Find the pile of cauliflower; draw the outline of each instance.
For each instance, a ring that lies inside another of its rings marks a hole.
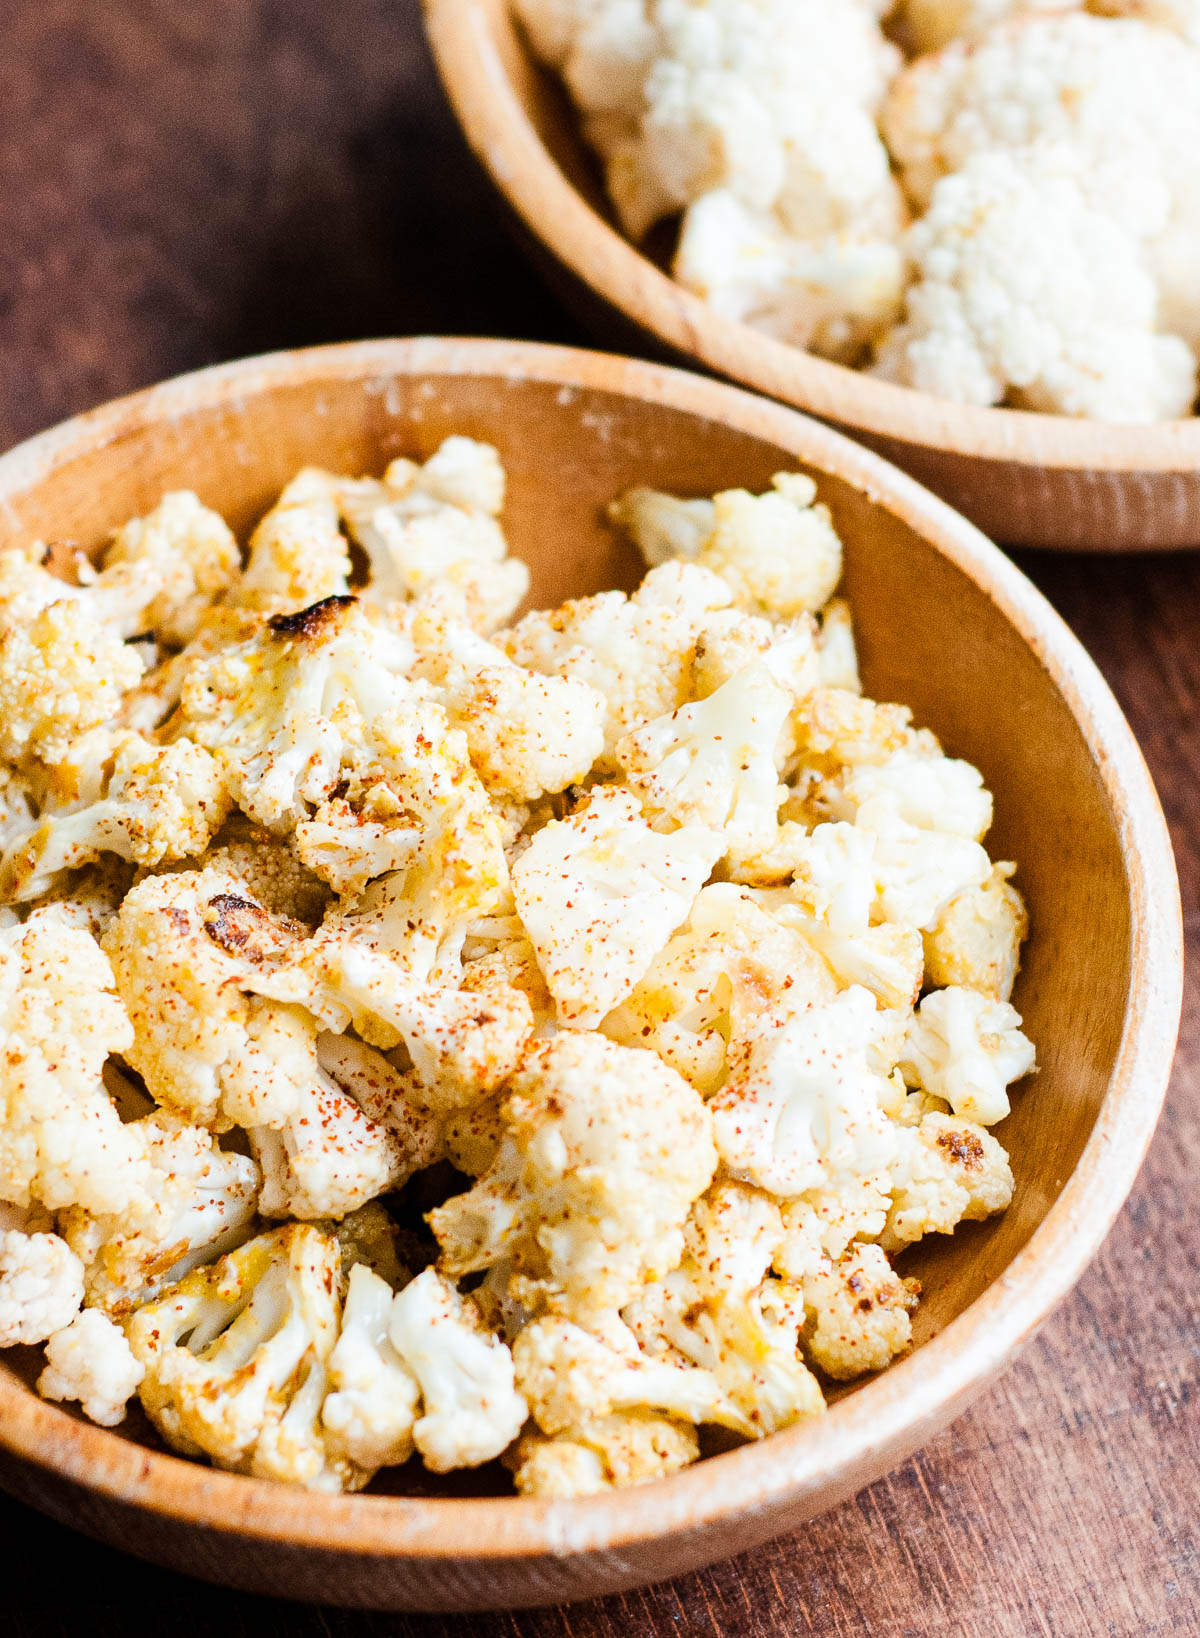
[[[697,1459],[702,1428],[753,1439],[823,1411],[821,1383],[880,1369],[909,1344],[917,1286],[891,1268],[902,1247],[1005,1208],[1014,1188],[1006,1153],[988,1131],[1035,1057],[1009,999],[1027,920],[1019,893],[981,845],[993,808],[980,776],[893,706],[861,696],[838,537],[805,476],[698,500],[635,489],[610,509],[651,565],[636,593],[611,591],[511,621],[529,586],[499,527],[505,473],[490,446],[451,436],[424,465],[397,459],[380,480],[301,471],[241,549],[221,517],[184,491],[115,531],[95,565],[65,543],[0,553],[0,1031],[0,1345],[46,1344],[38,1391],[112,1427],[134,1395],[170,1447],[233,1471],[338,1492],[417,1455],[436,1473],[504,1458],[522,1492],[561,1498],[655,1478]]]
[[[1197,404],[1200,308],[1200,0],[513,0],[536,53],[564,77],[600,157],[620,225],[638,241],[660,220],[681,217],[674,275],[722,314],[825,356],[947,399],[1140,424],[1189,415]]]

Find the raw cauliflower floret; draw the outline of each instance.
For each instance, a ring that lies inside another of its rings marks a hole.
[[[1068,156],[1083,200],[1142,246],[1142,262],[1158,295],[1158,329],[1200,346],[1200,306],[1194,273],[1200,236],[1200,187],[1191,158],[1200,143],[1200,50],[1168,30],[1137,21],[1076,14],[1024,18],[995,30],[972,49],[957,43],[909,68],[894,85],[884,116],[885,133],[909,194],[925,209],[940,175],[962,171],[974,154],[997,150],[1012,157],[1048,147]]]
[[[624,735],[685,702],[696,637],[707,615],[730,604],[732,595],[724,580],[694,564],[672,561],[653,568],[631,598],[616,590],[565,603],[556,611],[531,613],[497,639],[511,659],[530,670],[578,679],[601,692],[608,702],[604,744],[608,752]],[[601,770],[612,766],[601,758]]]
[[[78,598],[52,602],[25,623],[8,625],[0,636],[0,757],[17,764],[36,759],[53,765],[79,735],[113,720],[121,708],[123,696],[140,681],[144,667],[137,645],[126,643],[118,633],[99,622]]]
[[[820,1389],[798,1352],[798,1331],[804,1316],[799,1290],[768,1277],[771,1263],[785,1235],[779,1206],[763,1193],[723,1180],[696,1204],[686,1228],[686,1254],[680,1266],[657,1285],[644,1287],[622,1314],[647,1353],[679,1358],[710,1372],[760,1437],[825,1409]]]
[[[892,1197],[880,1242],[886,1251],[896,1251],[930,1233],[951,1233],[959,1222],[983,1219],[1006,1208],[1012,1200],[1014,1182],[1007,1155],[996,1139],[975,1123],[931,1111],[916,1127],[905,1127],[898,1133],[898,1151],[891,1168]]]
[[[78,740],[53,772],[57,788],[70,790],[70,798],[45,804],[38,820],[6,849],[0,869],[5,898],[26,901],[48,891],[61,872],[73,870],[109,854],[146,867],[202,854],[231,809],[216,762],[206,750],[184,738],[161,747],[132,732],[98,729]]]
[[[359,1488],[370,1477],[333,1448],[319,1420],[328,1385],[328,1362],[338,1336],[340,1312],[340,1249],[334,1236],[308,1224],[289,1224],[255,1238],[212,1265],[194,1271],[133,1314],[126,1327],[130,1348],[146,1372],[138,1390],[145,1410],[169,1445],[187,1455],[207,1455],[217,1466],[327,1491]]]
[[[598,787],[570,818],[545,825],[514,864],[512,878],[517,910],[532,942],[561,1023],[573,1028],[593,1028],[631,993],[656,954],[686,918],[701,887],[724,850],[720,834],[701,825],[687,825],[667,836],[649,827],[635,798],[626,790]]]
[[[701,890],[686,924],[659,953],[629,998],[603,1021],[604,1034],[626,1045],[650,1048],[707,1096],[716,1090],[724,1079],[728,1046],[740,1044],[768,1011],[798,1010],[812,1001],[831,999],[835,986],[807,941],[758,906],[746,890],[719,882]]]
[[[686,1424],[663,1417],[634,1412],[595,1418],[550,1438],[533,1429],[523,1434],[506,1460],[519,1493],[547,1499],[567,1499],[645,1483],[664,1477],[694,1462],[699,1457],[699,1445],[694,1430]]]
[[[124,1211],[138,1200],[144,1180],[138,1141],[123,1124],[101,1078],[106,1057],[129,1048],[132,1032],[126,1012],[113,990],[113,976],[107,960],[91,935],[56,918],[53,911],[38,911],[24,925],[0,930],[0,1035],[6,1043],[0,1079],[0,1199],[24,1207],[36,1199],[52,1211],[76,1204],[98,1211]]]
[[[330,1390],[323,1404],[322,1419],[330,1444],[358,1468],[372,1471],[407,1461],[414,1449],[413,1426],[420,1409],[421,1393],[418,1382],[392,1344],[388,1331],[394,1295],[391,1285],[362,1262],[351,1267],[338,1340],[328,1359]]]
[[[882,343],[875,370],[885,377],[940,397],[978,405],[1006,404],[1112,422],[1145,423],[1188,414],[1197,392],[1196,357],[1180,336],[1157,333],[1158,294],[1136,240],[1107,214],[1091,205],[1072,158],[1039,150],[1023,158],[986,150],[972,155],[961,170],[937,183],[926,216],[910,231],[909,248],[917,276],[908,293],[905,320]]]
[[[285,487],[274,506],[264,515],[251,536],[247,565],[231,600],[239,606],[272,614],[303,609],[349,592],[350,559],[349,544],[339,527],[339,514],[324,474],[306,467]]]
[[[684,502],[648,489],[633,490],[610,508],[610,516],[627,529],[649,562],[661,561],[667,544],[676,554],[721,577],[740,608],[784,619],[820,609],[833,593],[842,573],[842,548],[826,507],[816,504],[816,486],[809,477],[784,471],[774,476],[772,489],[758,496],[737,488],[714,495],[712,502]]]
[[[886,1097],[886,1082],[868,1063],[867,1047],[875,1027],[876,1001],[867,990],[854,986],[825,1003],[814,1005],[784,1020],[767,1020],[747,1045],[731,1078],[710,1104],[717,1150],[730,1174],[783,1197],[793,1196],[819,1185],[875,1173],[888,1165],[894,1146],[892,1128],[880,1104]]]
[[[1020,947],[1028,931],[1028,917],[1023,898],[1009,880],[1016,866],[1005,862],[996,865],[985,882],[960,893],[945,906],[935,926],[924,934],[925,973],[930,986],[970,988],[1003,1003],[1009,1000],[1019,965]]]
[[[962,987],[950,987],[927,994],[910,1022],[900,1066],[907,1080],[948,1103],[955,1114],[985,1125],[993,1125],[1010,1113],[1007,1087],[1035,1069],[1035,1049],[1020,1030],[1021,1018],[1009,1004]]]
[[[50,1220],[47,1214],[0,1204],[0,1347],[39,1343],[69,1324],[83,1301],[84,1278],[83,1265],[62,1238],[50,1231]]]
[[[37,1380],[37,1392],[50,1401],[78,1400],[85,1415],[100,1426],[114,1427],[124,1419],[127,1402],[136,1391],[144,1375],[144,1367],[134,1356],[121,1328],[104,1314],[94,1309],[86,1309],[48,1339],[46,1347],[46,1364]]]
[[[881,234],[841,232],[810,239],[793,236],[774,213],[750,209],[730,189],[718,188],[705,193],[687,209],[673,267],[676,278],[723,317],[745,323],[782,341],[845,364],[861,363],[868,348],[900,316],[905,282],[905,260],[899,245]]]
[[[759,662],[739,672],[704,700],[683,706],[621,739],[615,750],[629,784],[653,819],[664,816],[682,826],[693,824],[720,831],[729,847],[749,852],[772,836],[782,795],[775,755],[793,704],[791,694],[774,681],[765,663]]]
[[[821,1267],[802,1281],[806,1320],[802,1343],[813,1364],[836,1380],[847,1380],[867,1372],[881,1370],[911,1343],[911,1312],[917,1304],[917,1282],[900,1279],[891,1268],[883,1249],[875,1245],[856,1244],[837,1262],[826,1259]]]
[[[243,1154],[220,1149],[209,1129],[190,1125],[161,1109],[127,1125],[126,1131],[138,1140],[147,1172],[143,1194],[132,1211],[97,1213],[72,1206],[59,1214],[61,1233],[86,1267],[87,1303],[119,1316],[146,1300],[202,1262],[210,1261],[246,1239],[258,1205],[259,1173],[254,1161]]]
[[[164,643],[181,648],[195,636],[202,617],[216,598],[233,584],[240,571],[240,554],[235,538],[219,514],[204,506],[192,491],[177,491],[165,494],[157,507],[144,517],[132,519],[116,531],[102,558],[105,568],[126,563],[151,565],[162,586],[144,612],[144,624]]]
[[[512,1082],[502,1111],[506,1132],[492,1166],[467,1194],[451,1198],[429,1217],[443,1251],[444,1265],[455,1275],[487,1268],[505,1258],[555,1297],[564,1311],[580,1315],[620,1306],[642,1282],[665,1273],[680,1256],[682,1226],[693,1201],[707,1185],[717,1164],[708,1114],[697,1092],[652,1053],[623,1047],[596,1035],[569,1033],[532,1045]]]
[[[597,689],[574,677],[545,676],[525,669],[468,627],[426,611],[417,615],[411,629],[421,657],[415,672],[436,683],[454,722],[465,732],[473,764],[489,790],[528,802],[583,779],[603,752],[607,701]]]
[[[104,946],[132,1024],[132,1038],[125,1042],[127,1060],[142,1075],[153,1098],[200,1124],[217,1126],[283,1124],[315,1082],[317,1022],[307,1011],[250,995],[261,965],[282,952],[301,929],[272,917],[242,891],[236,878],[216,867],[146,878],[131,890],[104,936]]]
[[[421,1387],[422,1411],[412,1430],[414,1442],[430,1471],[441,1472],[478,1465],[499,1455],[518,1434],[529,1413],[525,1398],[514,1386],[514,1363],[507,1346],[484,1327],[476,1309],[433,1269],[427,1269],[393,1298],[388,1326],[390,1341]]]

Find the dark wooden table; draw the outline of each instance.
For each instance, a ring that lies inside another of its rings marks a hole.
[[[421,330],[585,341],[512,249],[440,99],[411,0],[2,0],[0,21],[0,446],[119,393],[211,361],[287,345]],[[176,1638],[386,1634],[494,1638],[666,1638],[832,1638],[1078,1638],[1200,1634],[1200,1406],[1196,1388],[1200,1339],[1200,994],[1190,985],[1169,1108],[1132,1201],[1085,1281],[1003,1383],[914,1461],[796,1536],[672,1585],[570,1610],[459,1618],[366,1615],[292,1606],[224,1592],[138,1564],[0,1499],[0,1632],[13,1638],[170,1632]],[[1191,949],[1200,931],[1200,557],[1112,559],[1029,557],[1025,565],[1094,652],[1141,736],[1173,827]]]

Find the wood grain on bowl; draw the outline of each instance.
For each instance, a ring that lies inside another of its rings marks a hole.
[[[585,149],[575,117],[558,83],[534,63],[505,0],[424,0],[427,29],[445,89],[466,136],[495,183],[543,267],[597,338],[621,348],[702,366],[835,424],[907,470],[1003,544],[1099,551],[1160,550],[1200,546],[1200,416],[1146,427],[1117,426],[1042,414],[958,405],[828,362],[714,312],[621,236],[605,203],[596,165]]]
[[[1179,899],[1170,846],[1151,782],[1128,727],[1090,659],[1030,583],[971,527],[901,474],[817,423],[708,379],[623,359],[527,344],[423,340],[348,345],[253,360],[188,376],[74,420],[0,458],[0,544],[35,536],[98,545],[107,530],[173,487],[190,486],[243,530],[301,463],[373,472],[398,453],[425,456],[452,430],[496,442],[509,473],[508,537],[533,568],[535,602],[632,580],[632,553],[603,523],[603,503],[636,480],[695,494],[739,483],[758,488],[781,466],[809,470],[842,531],[868,691],[902,701],[982,771],[997,800],[993,852],[1017,859],[1034,926],[1015,999],[1043,1064],[999,1133],[1014,1157],[1018,1197],[1004,1216],[908,1254],[904,1265],[926,1288],[913,1355],[843,1396],[825,1417],[640,1489],[559,1504],[499,1496],[314,1495],[205,1469],[37,1400],[11,1362],[0,1365],[0,1483],[38,1506],[144,1556],[235,1585],[327,1603],[419,1608],[471,1608],[564,1601],[666,1577],[790,1529],[877,1477],[948,1422],[1012,1357],[1078,1277],[1126,1197],[1159,1111],[1172,1055],[1181,991]]]

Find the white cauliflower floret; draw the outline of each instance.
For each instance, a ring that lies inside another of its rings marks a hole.
[[[202,1262],[210,1261],[246,1239],[257,1208],[259,1173],[254,1161],[245,1155],[220,1149],[207,1128],[192,1126],[161,1110],[127,1125],[125,1130],[138,1141],[147,1173],[143,1193],[133,1210],[97,1214],[75,1206],[59,1213],[62,1235],[86,1266],[87,1302],[117,1316],[145,1301]]]
[[[338,508],[330,495],[325,474],[306,467],[285,487],[274,506],[263,516],[251,537],[247,565],[231,600],[239,606],[271,613],[294,611],[349,593],[350,562],[349,544],[340,531]]]
[[[1089,9],[1105,16],[1129,18],[1173,30],[1195,45],[1200,46],[1200,3],[1196,0],[1090,0]]]
[[[900,1066],[907,1080],[948,1103],[955,1114],[990,1126],[1009,1114],[1007,1087],[1035,1069],[1035,1048],[1020,1030],[1021,1018],[1009,1004],[961,987],[950,987],[929,993],[911,1019]]]
[[[885,1250],[896,1251],[930,1233],[951,1233],[959,1222],[981,1220],[1007,1207],[1012,1199],[1014,1182],[1007,1155],[995,1138],[973,1122],[934,1112],[925,1115],[917,1127],[905,1127],[898,1133],[898,1151],[891,1168],[891,1202],[880,1240]]]
[[[194,638],[203,615],[219,595],[231,586],[240,572],[240,555],[235,538],[219,514],[204,506],[192,491],[177,491],[165,494],[157,507],[144,517],[132,519],[116,531],[102,558],[106,569],[117,564],[149,564],[162,584],[143,614],[143,623],[163,642],[180,648]]]
[[[216,763],[208,752],[185,738],[161,747],[132,732],[96,730],[77,742],[53,773],[57,786],[71,791],[71,798],[48,803],[26,833],[10,842],[0,864],[0,881],[8,900],[29,900],[49,890],[60,872],[76,869],[108,853],[146,867],[202,854],[231,807]]]
[[[136,1391],[144,1375],[144,1366],[135,1358],[121,1328],[101,1312],[87,1308],[47,1340],[45,1366],[37,1380],[37,1391],[43,1398],[54,1401],[77,1400],[86,1416],[100,1426],[114,1427],[124,1419],[127,1402]]]
[[[716,1164],[708,1114],[696,1091],[652,1053],[625,1048],[598,1036],[570,1033],[533,1045],[513,1079],[502,1112],[506,1133],[491,1167],[468,1193],[452,1198],[431,1214],[430,1221],[443,1250],[445,1266],[456,1276],[507,1260],[555,1296],[566,1312],[581,1314],[620,1306],[643,1281],[663,1275],[680,1257],[682,1226],[692,1202],[708,1184]]]
[[[324,1490],[358,1489],[370,1477],[331,1447],[319,1418],[328,1385],[328,1361],[338,1337],[340,1300],[340,1251],[335,1237],[307,1224],[290,1224],[255,1238],[209,1267],[197,1269],[136,1312],[126,1326],[130,1348],[146,1372],[138,1390],[145,1410],[168,1444],[187,1455],[206,1455],[220,1467]]]
[[[523,1434],[505,1463],[512,1468],[515,1486],[519,1493],[547,1499],[566,1499],[649,1482],[680,1470],[699,1458],[699,1443],[691,1426],[662,1417],[634,1412],[595,1418],[550,1438],[533,1429]]]
[[[685,701],[695,641],[702,624],[711,611],[729,606],[732,596],[724,580],[696,565],[672,561],[653,568],[630,599],[617,590],[565,603],[555,611],[530,613],[497,640],[513,660],[532,671],[574,678],[598,690],[609,701],[604,744],[609,752],[619,739],[645,722],[675,709]]]
[[[887,1085],[868,1063],[867,1048],[874,1030],[875,999],[868,991],[854,986],[826,1003],[815,1005],[783,1021],[768,1020],[744,1050],[738,1067],[710,1105],[717,1149],[731,1174],[782,1196],[798,1195],[822,1183],[872,1174],[888,1166],[894,1144],[891,1126],[881,1107]]]
[[[802,1343],[813,1363],[836,1381],[850,1379],[866,1372],[881,1370],[911,1343],[911,1311],[917,1305],[917,1282],[901,1280],[892,1270],[884,1252],[876,1245],[855,1245],[837,1263],[828,1259],[802,1282],[806,1321]]]
[[[125,694],[141,680],[144,664],[137,647],[98,621],[77,597],[51,603],[25,623],[6,625],[0,637],[0,757],[17,764],[36,758],[53,766],[79,735],[115,719]]]
[[[996,864],[986,882],[961,892],[945,906],[935,926],[924,934],[925,969],[929,985],[939,987],[959,986],[972,989],[999,1001],[1009,1001],[1018,969],[1021,944],[1028,932],[1028,917],[1022,896],[1008,879],[1016,868],[1008,863]]]
[[[687,209],[673,267],[676,279],[724,317],[747,324],[782,341],[849,365],[861,362],[868,347],[900,316],[905,282],[905,261],[900,247],[888,238],[870,233],[840,232],[810,239],[793,236],[773,213],[749,209],[731,190],[720,188],[705,193]]]
[[[862,693],[852,615],[848,602],[841,598],[832,598],[821,612],[816,645],[819,683],[821,687],[856,694]]]
[[[1144,423],[1188,414],[1197,392],[1196,359],[1183,338],[1157,332],[1158,294],[1135,239],[1088,198],[1073,159],[1041,150],[1024,159],[991,150],[973,154],[960,171],[937,182],[927,214],[912,230],[908,242],[916,273],[903,323],[880,346],[876,373],[943,398],[986,406],[1000,403],[1112,422]]]
[[[388,1332],[394,1293],[389,1283],[361,1262],[351,1266],[339,1337],[328,1361],[330,1390],[323,1404],[322,1419],[330,1444],[358,1468],[371,1471],[407,1461],[414,1449],[413,1428],[422,1399],[419,1384],[392,1344]]]
[[[1200,306],[1194,274],[1200,229],[1200,189],[1191,157],[1200,142],[1200,51],[1167,30],[1136,21],[1076,15],[1028,17],[997,29],[972,49],[956,44],[908,69],[894,85],[884,118],[886,136],[910,194],[921,208],[927,205],[939,176],[963,170],[972,156],[991,150],[1022,160],[1029,150],[1052,148],[1068,158],[1083,199],[1141,246],[1140,265],[1149,272],[1158,296],[1158,329],[1200,346]]]
[[[627,1001],[603,1020],[603,1033],[626,1045],[650,1048],[707,1096],[717,1089],[725,1076],[727,1046],[740,1044],[768,1011],[787,1012],[833,996],[835,986],[805,938],[786,928],[753,901],[750,893],[729,884],[714,884],[704,888],[694,903],[687,925],[663,947]]]
[[[608,1318],[601,1334],[594,1334],[569,1320],[554,1316],[536,1320],[521,1331],[513,1346],[517,1385],[528,1401],[531,1414],[543,1433],[555,1435],[618,1412],[653,1410],[685,1423],[723,1425],[750,1437],[754,1427],[724,1393],[712,1372],[640,1351],[632,1332],[616,1318]]]
[[[992,823],[993,803],[978,770],[967,762],[939,755],[923,755],[902,749],[880,764],[869,763],[853,766],[821,786],[820,801],[834,817],[884,835],[896,823],[980,842]]]
[[[421,658],[416,671],[436,683],[454,722],[465,732],[473,764],[489,789],[527,802],[562,789],[584,778],[603,751],[607,703],[601,692],[575,677],[547,677],[523,668],[470,628],[430,613],[418,614],[411,629]]]
[[[734,609],[717,611],[704,621],[696,638],[690,690],[695,700],[708,698],[740,672],[760,662],[777,685],[788,691],[794,702],[803,699],[820,681],[820,662],[815,621],[807,614],[783,623]],[[779,746],[790,757],[794,749],[794,735],[789,727]]]
[[[767,1196],[724,1180],[696,1204],[686,1230],[687,1251],[681,1265],[657,1286],[644,1287],[622,1314],[647,1353],[681,1358],[712,1373],[759,1437],[825,1409],[819,1386],[799,1355],[797,1334],[804,1317],[799,1291],[766,1276],[785,1234],[778,1205]]]
[[[241,884],[224,869],[216,868],[147,878],[130,891],[105,935],[104,946],[132,1024],[132,1039],[125,1041],[126,1056],[157,1101],[199,1123],[218,1126],[280,1124],[290,1118],[315,1080],[317,1022],[306,1011],[247,994],[257,984],[260,964],[283,952],[302,929],[270,914],[241,891]]]
[[[68,543],[58,542],[48,547],[37,543],[0,552],[0,605],[7,628],[27,626],[42,612],[54,605],[70,603],[108,636],[131,638],[143,633],[147,607],[162,587],[162,569],[147,562],[115,565],[99,574],[83,552]]]
[[[706,698],[653,721],[621,740],[615,749],[629,783],[651,816],[665,815],[682,826],[693,824],[720,831],[729,847],[748,852],[772,836],[782,795],[776,761],[778,744],[792,707],[791,695],[774,681],[766,665],[760,662],[741,671]]]
[[[45,1214],[22,1210],[0,1203],[0,1347],[39,1343],[71,1322],[84,1297],[84,1276],[82,1264],[64,1240],[50,1230],[50,1220]]]
[[[561,1023],[577,1028],[593,1028],[630,994],[656,954],[686,918],[699,891],[724,849],[720,834],[699,825],[687,825],[668,836],[655,833],[644,820],[636,799],[625,790],[599,787],[569,819],[550,823],[538,832],[513,866],[513,889],[518,913],[532,941]]]
[[[0,1035],[6,1044],[0,1079],[0,1198],[24,1207],[36,1199],[52,1211],[75,1204],[101,1212],[126,1210],[138,1199],[144,1183],[138,1141],[124,1125],[101,1080],[106,1057],[129,1048],[132,1032],[124,1008],[113,992],[112,971],[91,935],[56,918],[52,911],[38,911],[22,926],[0,930]]]
[[[514,1361],[505,1343],[485,1329],[474,1307],[434,1270],[428,1268],[393,1298],[388,1328],[391,1343],[421,1386],[422,1411],[413,1428],[413,1439],[428,1468],[435,1472],[479,1465],[499,1455],[518,1434],[528,1415],[526,1400],[514,1386]]]

